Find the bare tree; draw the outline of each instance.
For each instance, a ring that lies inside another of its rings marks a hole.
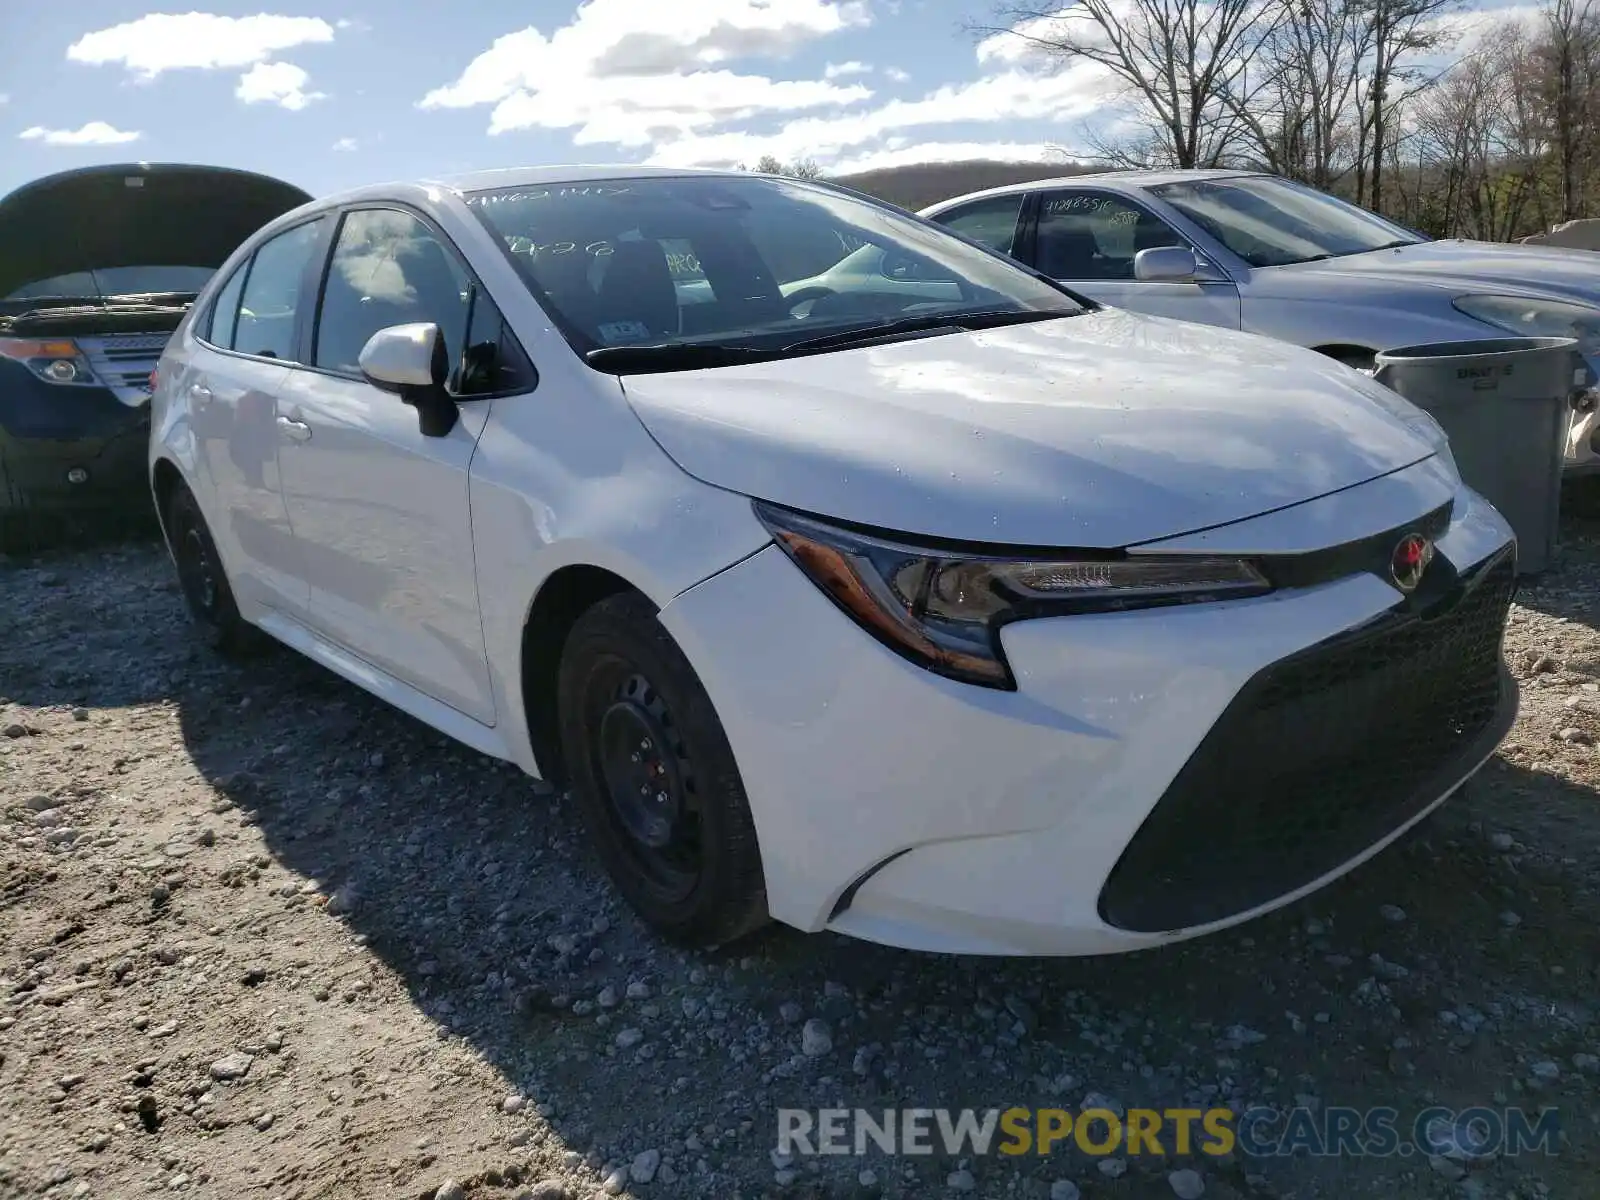
[[[1359,101],[1362,112],[1357,170],[1357,197],[1377,212],[1383,208],[1383,169],[1393,125],[1403,105],[1426,89],[1438,76],[1413,65],[1417,57],[1449,47],[1456,35],[1442,19],[1461,9],[1464,0],[1355,0],[1370,29],[1370,57],[1367,65],[1365,90]]]
[[[1600,17],[1591,0],[1552,0],[1541,14],[1543,33],[1538,55],[1543,69],[1543,100],[1552,126],[1551,135],[1559,175],[1561,219],[1570,220],[1583,214],[1582,187],[1593,149],[1596,119],[1600,117],[1597,93],[1600,86]]]
[[[1090,62],[1106,70],[1132,99],[1151,134],[1147,142],[1096,147],[1118,159],[1160,159],[1180,167],[1215,166],[1247,147],[1248,126],[1242,119],[1267,81],[1260,76],[1261,48],[1281,10],[1278,0],[1052,0],[1046,3],[1007,5],[997,14],[1002,24],[975,26],[979,34],[1009,36],[1031,44],[1039,53],[1064,62]]]
[[[753,169],[755,172],[773,175],[781,175],[801,179],[817,179],[823,177],[824,170],[810,157],[799,159],[786,164],[772,154],[766,154],[760,158]],[[736,169],[743,170],[751,169],[740,163]]]
[[[1277,0],[1283,8],[1265,48],[1271,60],[1272,103],[1264,107],[1256,125],[1264,156],[1273,169],[1325,189],[1333,187],[1354,162],[1354,144],[1350,136],[1354,103],[1363,67],[1372,52],[1372,26],[1366,19],[1359,0]]]

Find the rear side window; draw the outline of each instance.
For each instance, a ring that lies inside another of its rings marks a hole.
[[[246,354],[292,361],[295,355],[296,325],[305,272],[317,247],[322,224],[320,219],[296,227],[266,241],[256,250],[245,279],[232,348]]]
[[[938,215],[932,219],[962,235],[1003,253],[1011,254],[1014,248],[1015,236],[1024,195],[1017,193],[973,202]]]
[[[351,211],[344,217],[325,280],[317,324],[315,365],[352,375],[359,372],[359,355],[373,334],[391,326],[426,321],[438,326],[450,351],[449,368],[453,377],[466,333],[472,291],[469,278],[456,257],[422,221],[408,213],[392,209]]]
[[[213,303],[204,335],[204,340],[220,348],[232,349],[240,304],[248,263],[237,268],[218,294]]]

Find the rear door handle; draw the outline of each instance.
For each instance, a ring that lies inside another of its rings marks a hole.
[[[312,433],[311,427],[306,423],[283,416],[277,416],[276,425],[284,437],[291,441],[303,443],[311,439]]]

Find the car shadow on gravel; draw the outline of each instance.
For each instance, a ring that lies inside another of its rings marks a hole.
[[[319,904],[350,927],[444,1034],[461,1037],[549,1114],[561,1141],[598,1164],[660,1146],[683,1172],[704,1159],[716,1178],[771,1179],[777,1107],[1079,1105],[1092,1090],[1130,1105],[1304,1103],[1411,1108],[1488,1104],[1527,1075],[1528,1056],[1560,1059],[1594,1036],[1596,969],[1594,873],[1567,862],[1562,822],[1596,822],[1593,792],[1498,763],[1405,839],[1327,890],[1237,930],[1161,950],[1102,959],[1006,960],[929,956],[778,929],[718,955],[685,954],[659,944],[615,901],[568,808],[513,769],[458,746],[288,651],[269,651],[253,665],[173,672],[170,683],[188,753],[218,794],[217,813],[233,808],[261,831],[272,858],[231,865],[235,886],[269,888],[282,905]],[[1289,1186],[1307,1176],[1343,1184],[1396,1178],[1392,1161],[1331,1160],[1205,1163],[1214,1195],[1253,1194],[1252,1173]],[[371,970],[348,955],[341,970],[305,984],[322,1003],[362,1006]],[[888,1164],[913,1195],[942,1186],[951,1161]],[[1164,1172],[1135,1159],[1118,1195],[1164,1194]],[[854,1195],[847,1176],[802,1176],[789,1195]],[[988,1165],[1045,1178],[1063,1174],[1056,1163]],[[1538,808],[1540,820],[1517,824],[1523,808]],[[1095,1178],[1086,1159],[1065,1172]]]

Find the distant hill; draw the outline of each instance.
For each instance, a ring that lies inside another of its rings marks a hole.
[[[1006,184],[1088,173],[1101,168],[1079,162],[1009,162],[976,160],[961,162],[915,164],[829,177],[832,181],[875,196],[908,209],[917,210],[941,200]]]

